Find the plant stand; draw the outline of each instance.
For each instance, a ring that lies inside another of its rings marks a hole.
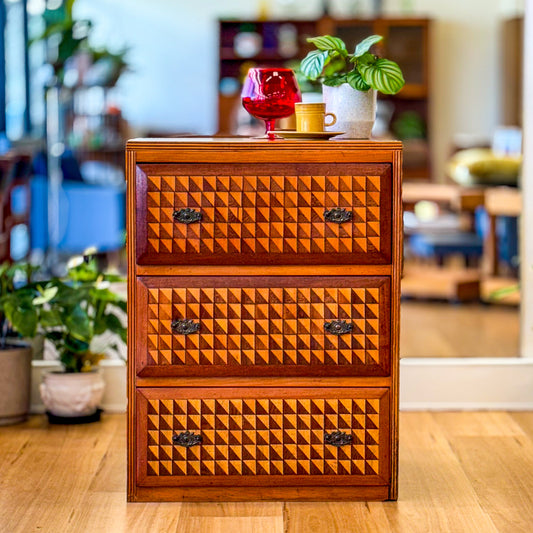
[[[99,422],[101,418],[102,409],[97,409],[95,413],[86,416],[82,416],[66,417],[55,415],[48,411],[45,412],[48,418],[48,423],[56,425],[75,425],[88,423]]]

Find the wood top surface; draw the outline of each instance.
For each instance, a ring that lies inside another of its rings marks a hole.
[[[182,149],[208,145],[220,147],[230,146],[236,149],[243,149],[249,147],[264,149],[282,149],[287,146],[293,149],[297,145],[303,148],[324,148],[327,144],[339,149],[362,150],[374,149],[391,150],[399,150],[403,147],[401,141],[361,140],[290,140],[279,140],[269,141],[265,139],[258,139],[247,137],[172,137],[170,138],[136,138],[127,141],[126,146],[127,150],[145,150],[151,148],[164,149]]]

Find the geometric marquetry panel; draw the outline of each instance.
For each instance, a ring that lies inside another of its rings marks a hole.
[[[364,373],[366,367],[378,367],[388,361],[388,314],[384,292],[389,282],[384,278],[348,278],[355,286],[337,286],[338,280],[329,281],[329,286],[320,286],[324,281],[320,278],[313,278],[311,286],[294,286],[303,283],[296,278],[285,278],[286,286],[272,286],[271,278],[263,279],[261,286],[245,286],[249,280],[226,278],[233,286],[209,286],[210,279],[205,280],[202,287],[190,287],[187,282],[180,283],[173,278],[167,283],[163,280],[155,287],[140,286],[145,292],[146,306],[146,336],[147,366],[193,367],[198,365],[217,366],[314,366],[345,367],[348,373]],[[199,331],[187,335],[174,332],[171,324],[178,319],[188,319],[199,325]],[[338,336],[325,330],[325,324],[334,321],[344,321],[351,326],[351,331]]]
[[[149,263],[151,259],[158,262],[189,263],[196,258],[216,255],[219,259],[240,256],[239,261],[249,262],[258,256],[306,257],[310,262],[323,262],[325,256],[330,263],[335,256],[358,258],[359,262],[376,262],[391,245],[387,237],[390,230],[381,219],[383,188],[389,186],[390,180],[382,175],[208,175],[154,175],[150,173],[146,176],[145,219],[138,222],[143,225],[142,262]],[[188,207],[202,213],[201,221],[189,224],[176,222],[173,218],[174,211]],[[352,220],[340,224],[324,221],[324,210],[342,208],[351,212]]]
[[[385,459],[380,457],[380,426],[382,419],[380,397],[349,398],[262,398],[240,399],[217,398],[197,399],[146,399],[146,477],[193,476],[332,475],[381,475],[381,464]],[[186,431],[202,436],[202,443],[188,448],[172,443],[172,437]],[[340,431],[352,437],[352,442],[339,447],[324,442],[325,434]]]

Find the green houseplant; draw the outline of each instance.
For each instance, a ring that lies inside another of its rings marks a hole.
[[[36,268],[26,264],[13,264],[5,263],[0,265],[0,426],[24,421],[27,417],[30,401],[31,369],[32,350],[30,345],[22,341],[21,336],[26,336],[27,330],[33,330],[32,324],[36,325],[36,317],[32,310],[33,289],[32,278]]]
[[[76,84],[100,85],[108,87],[114,86],[122,73],[128,69],[128,64],[125,57],[128,51],[127,47],[114,53],[106,47],[94,48],[89,41],[93,26],[92,20],[74,18],[73,11],[76,0],[64,0],[60,6],[44,10],[43,17],[45,24],[45,29],[35,38],[31,40],[30,44],[45,41],[55,44],[49,52],[49,62],[53,69],[56,83],[72,86]],[[88,68],[88,72],[83,72],[68,81],[65,75],[71,61],[84,55],[89,63],[86,65],[84,60],[83,70]],[[87,79],[79,78],[81,74]]]
[[[402,71],[395,61],[379,57],[370,51],[371,47],[383,39],[381,35],[372,35],[357,44],[353,53],[348,52],[345,42],[340,38],[328,35],[307,38],[317,49],[308,53],[301,63],[301,71],[308,79],[321,81],[323,88],[323,94],[327,110],[337,115],[336,131],[345,131],[344,138],[369,138],[375,118],[377,92],[389,95],[398,93],[405,83]]]
[[[30,338],[40,333],[54,345],[63,368],[61,372],[52,372],[44,375],[41,387],[41,395],[49,414],[62,417],[81,417],[95,415],[103,394],[103,381],[97,369],[98,362],[105,356],[104,351],[111,349],[118,350],[118,342],[126,342],[126,328],[121,321],[126,309],[126,299],[111,289],[110,283],[124,280],[118,275],[101,273],[95,259],[80,257],[71,262],[66,278],[53,278],[47,281],[36,282],[30,280],[31,269],[26,285],[10,291],[9,280],[0,275],[0,285],[3,291],[0,301],[0,308],[13,328],[23,336]],[[115,338],[104,338],[101,349],[95,350],[96,341],[104,334]],[[23,267],[9,267],[18,271]]]
[[[63,368],[63,372],[52,372],[45,374],[40,389],[42,398],[48,412],[56,417],[91,417],[96,414],[104,391],[103,379],[97,369],[98,362],[105,357],[104,351],[120,349],[117,342],[126,342],[126,328],[121,321],[127,308],[125,298],[111,289],[110,283],[124,280],[120,276],[102,273],[99,269],[95,259],[79,257],[69,263],[68,274],[64,279],[54,278],[38,287],[39,294],[32,300],[38,315],[38,330],[54,345]],[[106,338],[100,349],[95,349],[97,338],[105,334],[114,334],[114,339]]]
[[[66,373],[71,373],[92,371],[105,354],[93,352],[91,346],[96,336],[108,332],[115,333],[125,344],[126,340],[126,327],[121,323],[120,312],[126,312],[126,302],[123,297],[110,289],[109,283],[124,280],[119,276],[100,272],[94,259],[80,259],[70,263],[66,279],[54,278],[43,286],[39,286],[39,295],[32,301],[38,311],[39,328],[47,339],[53,343]],[[118,345],[112,344],[108,347],[118,352]]]

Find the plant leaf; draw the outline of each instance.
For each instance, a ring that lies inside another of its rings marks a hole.
[[[83,310],[81,306],[77,305],[69,310],[64,318],[64,322],[69,335],[78,340],[86,342],[90,342],[93,335],[93,333],[90,320],[85,310]]]
[[[85,353],[89,348],[89,342],[79,340],[69,335],[67,335],[64,340],[65,349],[75,354],[80,353]]]
[[[367,52],[361,55],[362,56],[356,57],[354,56],[350,58],[350,62],[355,63],[356,63],[358,67],[362,65],[367,65],[375,62],[378,58],[378,57],[373,54],[369,52]]]
[[[37,313],[34,308],[16,307],[10,317],[8,315],[8,319],[19,334],[24,337],[34,337],[36,333],[38,318]]]
[[[312,80],[316,80],[320,76],[325,65],[328,54],[329,53],[318,50],[316,50],[308,53],[306,57],[302,61],[300,65],[300,69],[303,74],[307,77]]]
[[[355,49],[354,56],[357,58],[369,51],[372,46],[383,39],[383,36],[379,35],[371,35],[363,40],[357,45]]]
[[[122,324],[120,320],[116,315],[112,314],[106,314],[105,317],[107,328],[108,330],[118,334],[123,342],[127,342],[126,329]]]
[[[338,56],[334,58],[330,58],[330,62],[326,61],[326,64],[323,69],[323,76],[326,78],[337,74],[344,70],[346,66],[346,61],[342,56]]]
[[[48,310],[42,309],[39,316],[40,324],[43,328],[53,328],[59,326],[61,326],[62,322],[60,315],[54,310]]]
[[[368,91],[371,87],[364,80],[358,70],[354,70],[347,74],[347,82],[353,89],[364,92]]]
[[[46,288],[41,294],[41,295],[33,299],[32,303],[35,305],[40,305],[48,302],[53,299],[56,295],[58,291],[58,287],[56,286],[51,286],[53,287]]]
[[[379,58],[373,64],[359,65],[358,68],[364,81],[373,88],[384,94],[395,94],[404,86],[405,82],[401,69],[395,62],[383,58]]]
[[[347,81],[347,77],[344,73],[343,75],[339,75],[329,76],[323,80],[323,85],[335,87],[335,86],[339,86],[346,82]]]
[[[315,45],[317,49],[325,51],[338,51],[341,55],[346,56],[347,54],[346,46],[342,39],[328,35],[318,36],[320,37],[307,38],[307,42],[309,42]]]

